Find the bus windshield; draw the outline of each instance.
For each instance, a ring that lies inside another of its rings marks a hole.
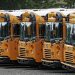
[[[9,26],[7,22],[0,22],[0,40],[2,40],[7,36],[9,36]]]
[[[67,29],[66,27],[67,34],[66,43],[69,44],[73,45],[74,43],[75,45],[75,24],[67,23],[66,24]]]
[[[45,29],[46,27],[45,39],[46,41],[50,41],[52,38],[54,40],[59,39],[63,37],[63,31],[62,22],[46,22],[46,25]]]
[[[31,24],[32,26],[31,22],[21,22],[20,29],[20,39],[23,40],[28,39],[32,37],[32,29]]]

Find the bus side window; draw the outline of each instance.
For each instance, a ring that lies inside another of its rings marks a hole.
[[[59,35],[57,36],[62,37],[63,37],[63,27],[62,23],[59,23],[58,28],[59,33],[58,31],[58,33]]]
[[[14,35],[20,35],[20,25],[16,24],[15,26],[14,24]]]
[[[45,33],[45,25],[41,25],[39,31],[39,35],[42,37],[44,37]]]

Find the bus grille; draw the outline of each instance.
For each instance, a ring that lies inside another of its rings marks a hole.
[[[73,63],[73,54],[69,52],[65,52],[65,56],[66,62],[71,63]]]
[[[25,48],[20,48],[19,56],[21,57],[25,57],[25,50],[26,52]]]
[[[3,49],[0,49],[0,55],[2,55],[4,51]]]
[[[45,59],[50,59],[51,57],[51,50],[47,49],[44,49]]]

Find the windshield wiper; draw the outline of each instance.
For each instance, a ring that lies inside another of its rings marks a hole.
[[[65,41],[66,44],[71,45],[72,45],[72,42],[70,41]]]
[[[25,36],[24,41],[28,42],[26,41],[29,41],[29,39],[30,38],[26,37]]]
[[[63,39],[61,38],[55,38],[55,40],[57,40],[61,41]]]
[[[50,39],[51,44],[52,43],[55,43],[55,39]]]
[[[0,37],[0,41],[4,40],[4,37]]]

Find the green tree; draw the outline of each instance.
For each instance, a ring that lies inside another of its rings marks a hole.
[[[66,3],[67,1],[67,8],[74,8],[75,6],[75,0],[65,0]]]
[[[35,9],[39,8],[37,9],[44,8],[48,8],[57,7],[61,7],[61,6],[66,4],[64,3],[68,3],[65,5],[69,8],[75,7],[75,1],[73,0],[58,0],[60,1],[56,0],[0,0],[0,9],[8,9],[6,10],[15,9],[28,9],[26,8],[32,9],[34,9],[37,8]],[[62,1],[62,2],[61,3],[61,1]]]

